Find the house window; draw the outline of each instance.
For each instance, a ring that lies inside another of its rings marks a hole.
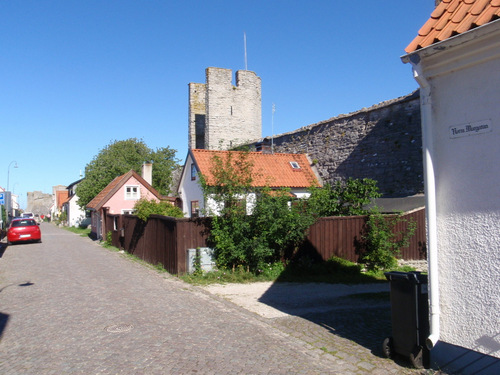
[[[139,186],[126,186],[125,189],[125,199],[128,200],[135,200],[139,199]]]
[[[300,169],[300,165],[296,162],[295,161],[291,161],[290,164],[293,169]]]
[[[135,210],[131,209],[123,209],[122,212],[122,214],[127,215],[133,215],[135,212]]]
[[[232,199],[224,202],[224,207],[230,209],[242,210],[244,212],[248,211],[247,210],[247,202],[245,198],[238,198],[236,199]]]
[[[199,201],[191,201],[191,217],[199,217]]]
[[[196,180],[196,176],[197,172],[196,168],[194,164],[191,164],[191,180]]]

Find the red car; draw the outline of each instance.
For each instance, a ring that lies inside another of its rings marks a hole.
[[[41,231],[39,226],[33,218],[16,218],[11,221],[7,234],[7,239],[9,244],[17,242],[36,241],[41,243]]]

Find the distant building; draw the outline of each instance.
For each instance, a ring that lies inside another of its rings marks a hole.
[[[34,214],[42,215],[46,216],[50,214],[54,203],[54,199],[52,194],[47,194],[40,191],[36,191],[32,192],[27,192],[27,201],[26,212],[31,212]]]

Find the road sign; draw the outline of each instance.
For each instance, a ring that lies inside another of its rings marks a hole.
[[[5,203],[4,197],[4,193],[2,193],[4,192],[0,193],[0,205],[4,205]]]

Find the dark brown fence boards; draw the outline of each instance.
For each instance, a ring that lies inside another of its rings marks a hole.
[[[190,248],[205,247],[207,235],[205,224],[206,220],[177,219],[158,215],[151,215],[146,224],[133,215],[105,215],[106,233],[111,231],[113,246],[120,248],[154,265],[162,265],[170,274],[186,273],[186,250]],[[114,220],[117,220],[117,225],[114,225]]]
[[[332,217],[320,218],[314,225],[310,227],[306,243],[307,249],[303,249],[302,253],[308,253],[314,257],[319,257],[323,260],[327,260],[334,256],[357,262],[359,258],[357,251],[357,242],[361,241],[365,224],[367,219],[367,216],[353,216],[351,217]],[[400,232],[407,230],[409,221],[414,220],[417,226],[415,234],[410,240],[409,247],[401,249],[400,258],[407,260],[426,259],[426,239],[425,210],[421,209],[402,216],[407,220],[401,222],[396,226],[395,231]]]
[[[307,239],[308,245],[307,252],[316,252],[316,254],[309,254],[316,257],[318,256],[323,260],[327,260],[333,256],[340,257],[355,262],[357,261],[358,257],[356,253],[355,241],[360,240],[362,229],[366,220],[366,216],[357,216],[353,217],[332,217],[320,218],[314,225],[310,227]]]
[[[176,274],[186,273],[186,253],[187,249],[207,246],[207,225],[209,219],[178,219],[157,215],[152,215],[146,224],[133,215],[106,215],[104,219],[106,231],[112,233],[112,244],[154,265],[161,264],[169,273]],[[306,240],[299,250],[300,254],[307,254],[317,259],[327,260],[334,256],[357,262],[359,258],[356,245],[361,239],[367,217],[362,215],[352,217],[329,217],[319,219],[310,229]],[[417,228],[408,248],[402,249],[400,257],[406,260],[426,259],[426,237],[425,210],[421,209],[404,215],[406,220],[415,220]],[[395,230],[399,232],[406,229],[407,224],[401,222]]]

